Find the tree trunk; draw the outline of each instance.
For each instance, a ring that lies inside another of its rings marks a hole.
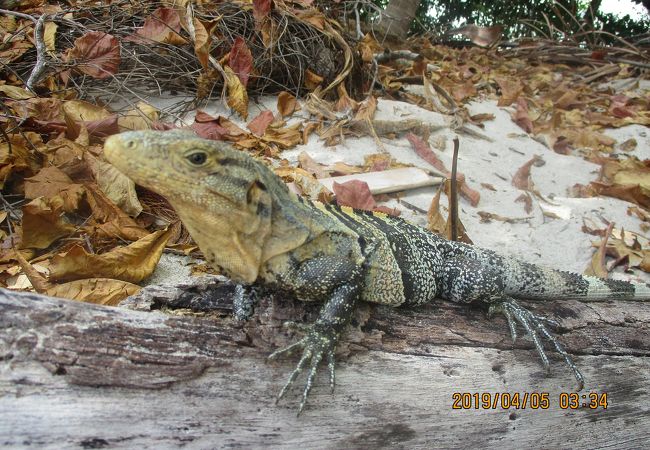
[[[392,40],[402,40],[406,39],[410,26],[416,15],[417,9],[420,3],[420,0],[390,0],[386,8],[382,13],[381,20],[378,24],[375,29],[376,34],[381,43],[385,38]]]

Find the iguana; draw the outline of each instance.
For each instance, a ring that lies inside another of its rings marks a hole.
[[[517,322],[532,339],[546,369],[550,364],[541,340],[547,339],[569,365],[582,390],[583,377],[569,355],[547,326],[558,326],[554,321],[534,314],[517,303],[518,298],[545,300],[569,298],[590,301],[613,299],[650,301],[650,285],[603,279],[545,268],[463,243],[450,241],[397,217],[311,202],[295,194],[265,165],[227,143],[201,139],[189,131],[130,131],[109,137],[103,147],[106,159],[138,184],[164,196],[174,208],[210,264],[235,281],[248,285],[260,285],[272,290],[289,293],[301,301],[323,303],[318,318],[301,340],[272,354],[271,359],[302,349],[302,356],[278,396],[279,401],[306,367],[308,372],[298,412],[303,409],[321,361],[327,362],[332,390],[335,382],[335,347],[358,302],[363,301],[393,306],[424,304],[438,298],[459,303],[484,302],[490,311],[505,314],[513,340],[517,338]]]

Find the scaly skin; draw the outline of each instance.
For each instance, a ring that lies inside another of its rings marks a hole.
[[[341,334],[347,325],[359,300],[395,306],[424,304],[436,298],[457,302],[485,302],[491,311],[505,314],[513,340],[517,337],[517,322],[530,335],[546,369],[550,366],[541,339],[547,339],[561,355],[572,370],[581,390],[583,378],[573,361],[547,327],[557,325],[554,321],[534,315],[516,302],[517,297],[543,300],[575,298],[586,302],[613,299],[650,301],[649,285],[602,279],[544,268],[463,243],[451,242],[398,218],[306,201],[290,192],[281,180],[264,165],[226,143],[201,139],[186,131],[138,131],[111,136],[104,145],[105,157],[118,169],[139,184],[166,197],[174,208],[211,265],[238,282],[289,292],[300,300],[324,303],[319,317],[299,342],[272,354],[272,358],[302,349],[300,362],[281,391],[278,400],[284,395],[303,369],[309,369],[299,411],[303,409],[320,362],[327,361],[332,389],[334,385],[334,351]],[[238,316],[250,315],[251,307],[240,292],[235,302]]]

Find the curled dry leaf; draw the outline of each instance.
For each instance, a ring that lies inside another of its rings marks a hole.
[[[166,230],[161,230],[148,235],[125,247],[119,247],[103,254],[90,254],[80,245],[75,245],[65,253],[56,255],[52,259],[50,263],[50,280],[65,281],[95,277],[116,279],[133,283],[138,283],[152,274],[162,254],[163,250],[173,231],[172,226]]]
[[[74,70],[79,71],[94,78],[101,79],[108,78],[117,73],[121,61],[119,40],[110,34],[98,31],[91,31],[76,39],[72,48],[68,50],[64,56],[64,61],[73,63]]]
[[[298,155],[298,161],[300,168],[304,169],[312,174],[317,178],[325,178],[329,176],[329,172],[327,171],[326,167],[321,164],[317,163],[307,152],[303,151]]]
[[[138,216],[143,209],[138,199],[134,182],[116,169],[114,166],[107,162],[98,159],[91,154],[87,152],[84,155],[84,159],[88,164],[92,171],[99,188],[107,197],[128,215],[134,217]]]
[[[85,185],[87,193],[86,200],[92,212],[92,214],[85,228],[90,235],[99,238],[118,238],[128,240],[135,241],[147,235],[147,231],[141,227],[130,217],[111,201],[106,196],[98,187],[92,184]]]
[[[58,195],[48,199],[43,197],[35,199],[23,207],[22,228],[22,237],[21,248],[28,248],[43,249],[48,247],[59,238],[75,233],[76,227],[69,223],[63,216],[64,210],[63,206],[64,202]]]
[[[237,76],[230,67],[224,65],[225,82],[228,93],[226,99],[227,105],[241,116],[246,121],[248,114],[248,95],[245,87]]]
[[[278,111],[283,118],[292,114],[299,109],[299,106],[296,97],[289,92],[283,91],[278,96],[277,103],[277,107]]]
[[[440,210],[440,200],[441,194],[444,188],[444,184],[441,184],[439,188],[430,205],[427,215],[427,229],[437,234],[443,235],[447,228],[447,222],[443,216]]]
[[[609,227],[608,227],[604,237],[599,246],[597,251],[593,255],[589,265],[584,272],[584,274],[590,276],[594,276],[602,278],[608,278],[608,271],[605,265],[606,253],[607,242],[611,233],[613,227],[613,223],[610,223]]]
[[[531,134],[534,130],[534,126],[532,121],[530,117],[528,106],[526,101],[522,96],[517,98],[516,108],[515,112],[511,115],[514,122],[519,126],[527,133]]]
[[[411,144],[418,155],[442,173],[446,178],[451,179],[451,172],[447,169],[442,161],[436,156],[427,143],[418,136],[412,133],[408,133],[405,137]],[[469,187],[465,181],[463,173],[457,172],[457,179],[459,183],[461,195],[469,201],[472,206],[476,207],[480,200],[480,193]]]
[[[530,176],[530,170],[533,165],[539,166],[544,164],[543,159],[538,155],[534,155],[534,157],[532,158],[521,167],[517,171],[513,177],[511,182],[513,186],[519,189],[526,190],[526,191],[534,189],[534,184]]]
[[[204,70],[209,68],[209,53],[211,40],[210,35],[217,23],[216,21],[205,23],[193,16],[192,21],[194,29],[194,35],[192,36],[194,43],[194,49],[195,53]]]
[[[48,52],[53,53],[56,51],[55,40],[56,42],[56,33],[58,26],[55,22],[46,22],[44,27],[43,38],[46,48]]]

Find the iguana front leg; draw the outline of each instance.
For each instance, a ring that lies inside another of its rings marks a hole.
[[[321,309],[318,318],[313,325],[307,328],[306,336],[297,342],[285,348],[272,353],[269,358],[274,359],[282,355],[292,354],[297,350],[302,349],[302,357],[278,396],[277,402],[283,397],[302,371],[307,368],[308,372],[304,390],[299,408],[298,415],[302,412],[313,383],[320,362],[326,360],[328,365],[331,390],[335,387],[335,349],[341,334],[351,319],[362,288],[361,270],[346,265],[342,267],[339,261],[334,265],[327,265],[323,258],[312,261],[299,272],[304,275],[311,273],[314,265],[329,268],[317,279],[311,279],[312,284],[327,281],[331,282],[342,278],[340,284],[330,292],[329,298]],[[346,272],[350,277],[342,277]]]

